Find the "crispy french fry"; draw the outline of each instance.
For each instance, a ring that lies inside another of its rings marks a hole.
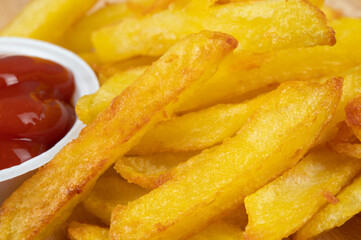
[[[200,152],[185,152],[183,153],[163,153],[144,156],[127,157],[123,157],[116,162],[115,167],[116,171],[125,179],[130,183],[134,183],[146,189],[154,189],[160,186],[163,182],[161,176],[164,175],[171,169],[195,155]]]
[[[187,112],[212,105],[217,103],[228,102],[232,99],[242,96],[246,93],[266,86],[273,83],[280,83],[291,80],[313,80],[323,77],[329,77],[336,76],[357,66],[361,65],[361,48],[358,47],[361,40],[361,19],[346,19],[332,20],[331,25],[335,30],[337,38],[337,42],[335,46],[319,46],[311,48],[305,48],[274,51],[270,53],[262,54],[245,55],[236,53],[228,57],[221,65],[217,73],[198,90],[196,95],[188,96],[184,96],[180,101],[176,112]]]
[[[329,202],[336,204],[337,200],[334,196],[360,172],[361,166],[361,161],[343,155],[339,155],[326,148],[321,148],[310,153],[300,162],[290,170],[269,184],[263,187],[253,194],[245,198],[246,209],[249,217],[249,221],[245,233],[246,239],[253,240],[259,239],[276,240],[288,237],[299,229],[321,208]]]
[[[118,24],[95,31],[92,37],[92,41],[97,52],[103,61],[115,61],[141,55],[160,56],[176,42],[186,35],[206,29],[224,32],[233,35],[240,43],[237,51],[263,52],[283,48],[335,44],[334,31],[327,26],[326,18],[317,8],[302,0],[264,0],[266,1],[242,2],[237,2],[219,5],[200,11],[196,4],[202,5],[204,1],[193,1],[194,6],[183,9],[171,9],[139,18],[132,18],[126,19]]]
[[[347,125],[351,127],[353,131],[357,138],[361,141],[361,95],[356,98],[350,101],[347,105],[345,109],[346,113],[346,121]],[[361,70],[360,72],[360,80],[361,78]]]
[[[89,125],[83,129],[78,138],[66,146],[46,165],[20,187],[5,201],[0,209],[0,239],[22,240],[41,239],[50,234],[56,227],[68,217],[71,210],[77,204],[84,199],[102,173],[133,146],[148,129],[168,115],[172,113],[172,107],[179,95],[187,89],[195,87],[213,74],[224,57],[237,46],[237,41],[230,35],[214,32],[205,31],[189,36],[178,43],[149,68],[144,74],[112,102],[111,106],[104,111]]]
[[[158,152],[192,151],[209,147],[220,142],[225,138],[233,135],[242,125],[248,118],[256,108],[263,96],[261,96],[244,104],[232,105],[221,105],[197,112],[187,114],[161,123],[147,133],[142,139],[130,152],[130,154],[139,154],[143,155]],[[77,109],[77,113],[84,122],[88,122],[99,112],[108,105],[108,102],[112,95],[111,93],[123,89],[114,85],[118,82],[120,78],[114,77],[94,95],[92,104],[86,102],[86,96],[78,102]],[[361,92],[361,68],[356,68],[345,75],[343,94],[341,103],[337,110],[335,118],[332,121],[332,126],[327,128],[325,139],[329,140],[333,134],[335,125],[344,119],[344,111],[347,101]],[[94,112],[94,115],[87,118],[83,116],[86,111]],[[107,101],[102,102],[96,99],[104,99],[109,96]],[[118,76],[129,76],[127,71]],[[101,94],[104,90],[107,94]],[[130,73],[135,72],[132,69]],[[97,111],[92,111],[97,108]]]
[[[115,23],[119,22],[125,18],[129,16],[133,16],[134,14],[128,7],[126,2],[116,4],[108,5],[101,9],[83,18],[70,28],[64,35],[64,37],[61,41],[62,45],[76,52],[84,52],[91,51],[93,47],[91,41],[91,36],[92,32],[104,26]]]
[[[320,46],[312,48],[285,50],[264,54],[249,55],[235,54],[231,56],[223,62],[215,75],[194,94],[191,93],[182,97],[176,110],[178,112],[186,112],[219,103],[226,102],[230,102],[234,99],[241,99],[249,93],[257,89],[263,88],[273,83],[280,83],[291,79],[302,80],[313,80],[320,77],[331,76],[335,76],[361,64],[361,49],[357,47],[361,39],[361,20],[357,19],[340,19],[332,22],[332,26],[335,28],[338,40],[337,44],[333,47],[325,46]],[[359,88],[354,84],[355,88],[352,87],[350,91],[356,93]],[[336,123],[344,119],[343,108],[342,110],[342,118],[337,118]],[[110,99],[117,95],[111,96],[109,95]],[[351,96],[356,97],[353,93]],[[288,60],[292,57],[292,61]],[[115,72],[111,72],[110,76]]]
[[[114,240],[120,239],[124,240],[131,239],[143,240],[148,239],[183,239],[194,234],[205,227],[221,215],[242,204],[244,197],[252,193],[298,162],[312,145],[322,129],[330,119],[340,99],[342,91],[342,80],[334,78],[324,85],[299,82],[289,82],[282,85],[275,91],[242,128],[236,136],[225,141],[220,145],[209,149],[181,164],[162,178],[166,181],[163,185],[131,203],[124,209],[114,208],[109,236]]]
[[[88,197],[82,203],[87,210],[95,216],[96,216],[109,226],[110,224],[111,212],[117,205],[121,204],[125,206],[130,202],[140,197],[148,192],[148,191],[134,184],[129,183],[123,179],[121,179],[119,175],[114,172],[114,170],[111,170],[112,173],[106,173],[97,181],[95,186]]]
[[[237,226],[224,221],[220,221],[210,225],[210,226],[189,239],[190,240],[219,240],[223,239],[230,240],[242,240],[243,238],[242,230]],[[78,222],[72,222],[68,229],[69,236],[71,240],[111,240],[108,236],[108,229],[90,225],[77,223]]]
[[[101,88],[94,94],[90,95],[86,95],[80,98],[77,103],[75,108],[77,115],[81,121],[87,124],[91,123],[99,114],[101,112],[108,107],[109,107],[114,97],[120,94],[137,79],[143,75],[147,67],[140,67],[121,72],[116,74],[103,84]]]
[[[268,95],[266,94],[244,103],[238,104],[218,105],[201,111],[189,113],[184,115],[159,124],[154,128],[145,134],[141,141],[128,153],[131,155],[146,155],[158,152],[183,152],[199,150],[209,147],[222,142],[225,138],[233,136],[264,101]]]
[[[87,12],[96,2],[96,0],[54,0],[50,1],[46,0],[34,0],[29,2],[19,15],[7,26],[0,31],[0,36],[12,36],[33,38],[53,42],[58,40],[63,34],[76,20]]]
[[[343,224],[361,211],[361,177],[359,177],[337,195],[338,203],[333,205],[331,203],[319,211],[301,230],[296,233],[295,238],[297,240],[304,240],[309,239],[318,235],[335,227],[339,227]]]

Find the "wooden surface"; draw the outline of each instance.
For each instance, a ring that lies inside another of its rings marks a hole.
[[[0,28],[10,21],[22,8],[29,0],[0,0]],[[334,7],[351,16],[361,17],[361,0],[325,0],[327,4]],[[123,1],[121,0],[99,0],[98,7],[106,2]]]

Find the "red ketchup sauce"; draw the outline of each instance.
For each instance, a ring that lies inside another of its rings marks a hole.
[[[17,165],[34,157],[44,152],[50,148],[66,135],[74,123],[76,117],[74,109],[70,102],[74,91],[74,78],[72,73],[64,67],[54,62],[40,58],[24,56],[0,56],[0,170]]]

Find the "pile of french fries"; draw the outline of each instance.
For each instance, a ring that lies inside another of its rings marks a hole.
[[[77,115],[86,125],[77,139],[70,143],[8,198],[0,208],[0,240],[62,239],[83,240],[153,240],[157,239],[224,240],[268,240],[295,239],[343,240],[360,239],[361,201],[361,19],[348,18],[318,0],[221,0],[132,0],[106,5],[99,9],[92,9],[97,0],[33,0],[14,21],[0,32],[0,36],[18,36],[40,39],[58,44],[75,52],[90,64],[98,75],[101,86],[96,93],[81,98],[76,105]]]

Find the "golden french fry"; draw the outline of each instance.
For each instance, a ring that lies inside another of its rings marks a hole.
[[[175,167],[181,163],[187,160],[200,152],[185,152],[183,153],[162,153],[145,156],[123,157],[118,160],[115,165],[116,171],[125,179],[130,183],[134,183],[146,189],[154,189],[158,187],[164,183],[161,176],[166,175],[169,170]]]
[[[103,28],[93,33],[92,40],[97,53],[103,61],[115,61],[141,55],[160,56],[176,42],[186,35],[206,29],[224,32],[233,35],[240,43],[237,51],[245,52],[265,52],[276,49],[312,46],[318,45],[335,44],[334,30],[327,26],[326,18],[320,10],[305,1],[299,0],[265,0],[250,2],[236,2],[214,6],[210,8],[202,8],[206,1],[192,1],[190,6],[183,9],[175,8],[138,18],[129,18],[117,24]]]
[[[222,102],[229,102],[231,99],[236,98],[256,89],[261,88],[273,83],[280,83],[291,80],[313,80],[323,77],[331,77],[336,76],[357,66],[361,66],[361,48],[358,47],[361,40],[361,19],[349,19],[345,18],[332,21],[331,25],[335,30],[337,38],[337,42],[335,46],[319,46],[311,48],[304,48],[275,51],[264,54],[254,54],[247,55],[235,53],[229,56],[221,65],[217,73],[200,88],[194,96],[184,96],[180,101],[176,112],[187,112]]]
[[[148,129],[167,116],[172,113],[174,102],[189,87],[193,88],[210,77],[216,70],[223,58],[237,46],[237,41],[230,35],[214,32],[205,31],[198,34],[191,35],[178,43],[149,68],[140,78],[113,100],[111,106],[104,111],[89,125],[84,128],[77,139],[65,146],[48,164],[43,167],[32,177],[26,181],[5,201],[0,209],[0,239],[24,240],[41,239],[48,235],[62,222],[67,218],[72,208],[84,199],[102,173],[133,146]]]
[[[121,204],[125,206],[130,202],[140,197],[148,192],[148,191],[134,184],[129,183],[125,180],[120,178],[119,174],[113,173],[106,173],[99,178],[89,196],[82,203],[87,210],[92,214],[102,220],[105,224],[110,225],[111,212],[117,205]],[[111,172],[115,172],[112,169]]]
[[[351,127],[353,131],[357,138],[361,141],[361,95],[357,96],[359,97],[353,99],[349,102],[348,103],[345,109],[346,113],[346,121],[347,125]],[[360,72],[360,80],[361,78],[361,70]]]
[[[271,84],[284,82],[291,79],[306,80],[312,80],[326,76],[335,76],[361,64],[361,49],[357,47],[361,39],[361,19],[340,19],[332,22],[332,25],[336,30],[338,41],[334,47],[324,46],[320,46],[312,48],[285,50],[264,54],[249,55],[239,54],[234,54],[224,61],[215,75],[197,91],[197,94],[190,93],[182,97],[176,109],[177,112],[185,112],[223,102],[233,102],[233,99],[241,99],[258,89],[261,89]],[[355,93],[361,88],[356,87],[349,90]],[[336,123],[340,121],[344,119],[343,108],[341,120],[337,117]],[[116,69],[107,74],[108,76],[113,75]],[[111,96],[109,95],[110,99],[117,95]],[[292,61],[288,60],[292,57]]]
[[[53,42],[57,41],[64,33],[77,19],[83,15],[95,4],[97,0],[50,0],[34,0],[29,2],[18,16],[8,25],[0,31],[0,36],[12,36],[33,38]]]
[[[183,152],[199,150],[209,147],[222,142],[225,138],[233,136],[264,101],[269,95],[266,94],[244,103],[239,104],[217,105],[207,109],[196,112],[189,113],[179,117],[174,118],[170,120],[157,125],[143,136],[140,142],[130,150],[129,155],[146,155],[159,152]]]
[[[233,135],[256,109],[262,98],[267,97],[267,94],[248,102],[235,105],[222,105],[216,106],[197,112],[190,113],[161,123],[154,128],[147,132],[140,142],[130,151],[130,154],[150,154],[156,152],[166,152],[189,151],[201,149],[211,146],[220,142],[225,138]],[[77,107],[77,112],[80,118],[87,123],[93,118],[104,108],[108,105],[110,100],[117,93],[108,94],[114,92],[120,92],[122,88],[115,85],[122,78],[114,77],[103,87],[96,93],[92,104],[86,102],[88,95],[79,101]],[[345,119],[344,108],[349,100],[361,93],[361,68],[359,67],[349,72],[345,73],[344,85],[342,99],[331,124],[330,124],[322,135],[323,142],[332,138],[335,132],[335,127],[337,123]],[[137,71],[131,70],[118,75],[121,76],[128,76]],[[89,117],[82,116],[88,111],[94,115]],[[107,99],[109,100],[103,102],[96,99]],[[107,94],[101,94],[104,90]]]
[[[136,80],[143,75],[147,67],[140,67],[132,69],[116,74],[103,84],[101,88],[94,94],[90,95],[86,95],[80,98],[77,103],[75,108],[78,118],[86,124],[91,123],[99,114],[101,112],[108,107],[109,107],[114,98],[120,94],[129,86]]]
[[[319,211],[301,230],[296,233],[295,238],[297,240],[304,240],[309,239],[318,235],[335,227],[339,227],[343,224],[361,211],[361,177],[358,177],[348,186],[344,189],[337,195],[338,203],[333,205],[331,203]]]
[[[241,228],[236,225],[223,221],[219,221],[211,225],[207,228],[192,237],[188,238],[190,240],[219,240],[223,239],[230,240],[242,240],[243,236]],[[108,236],[109,231],[108,229],[86,224],[82,224],[75,222],[70,224],[68,230],[69,236],[71,240],[111,240]]]
[[[339,102],[342,91],[342,81],[335,78],[323,85],[314,83],[296,82],[290,82],[283,84],[275,91],[242,128],[236,136],[225,141],[220,145],[204,151],[200,154],[179,165],[162,178],[168,180],[165,184],[131,203],[124,209],[115,208],[112,214],[110,233],[111,239],[135,239],[139,240],[150,239],[182,239],[195,233],[204,228],[222,214],[242,204],[244,197],[252,193],[298,162],[313,144],[324,126],[330,119]]]
[[[321,208],[329,202],[336,204],[337,200],[334,196],[360,172],[361,166],[361,161],[343,155],[339,155],[326,148],[321,148],[310,153],[300,162],[290,170],[269,184],[263,187],[253,194],[245,198],[245,203],[249,221],[245,233],[246,239],[253,240],[261,239],[274,240],[282,239],[291,235],[299,229]]]
[[[91,41],[91,36],[92,32],[102,27],[107,25],[112,24],[119,22],[125,18],[134,14],[127,6],[126,2],[121,3],[108,5],[101,9],[83,18],[70,28],[64,35],[63,39],[60,40],[63,46],[72,50],[76,52],[87,52],[92,50],[93,48]]]

